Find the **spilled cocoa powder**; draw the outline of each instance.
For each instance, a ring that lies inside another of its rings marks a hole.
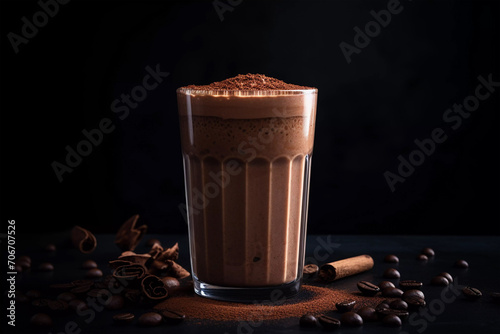
[[[248,304],[219,301],[201,297],[194,294],[187,295],[173,296],[155,306],[156,310],[175,310],[184,314],[189,318],[194,319],[202,319],[218,321],[240,321],[275,320],[295,317],[298,318],[305,314],[320,315],[336,309],[335,303],[351,299],[357,302],[355,310],[367,306],[374,307],[383,301],[389,299],[384,297],[369,297],[363,296],[356,292],[351,292],[343,290],[337,290],[309,285],[303,285],[298,295],[292,299],[284,301],[282,299],[280,303]]]
[[[293,90],[314,89],[310,87],[302,86],[293,84],[289,84],[277,79],[260,74],[246,74],[244,75],[240,74],[240,75],[207,85],[190,85],[184,88],[199,90],[231,90],[246,91],[269,90]]]

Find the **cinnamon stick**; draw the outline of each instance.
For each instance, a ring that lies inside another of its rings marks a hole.
[[[372,269],[374,264],[373,260],[370,256],[365,254],[325,264],[321,266],[318,275],[320,279],[326,282],[331,282],[342,278],[360,273]]]

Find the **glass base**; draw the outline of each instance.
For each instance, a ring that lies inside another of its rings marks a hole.
[[[291,282],[276,286],[264,287],[223,287],[210,284],[200,281],[195,277],[193,277],[195,293],[203,297],[219,300],[226,301],[248,303],[264,303],[283,302],[283,300],[293,297],[299,292],[301,284],[301,280],[299,279]]]

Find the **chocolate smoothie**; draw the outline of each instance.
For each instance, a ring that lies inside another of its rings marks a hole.
[[[195,279],[212,285],[226,287],[261,287],[274,286],[300,280],[304,255],[309,179],[314,136],[317,90],[313,88],[287,84],[279,80],[260,75],[246,74],[209,85],[184,87],[177,90],[180,119],[181,137],[186,186],[187,212],[189,226],[192,267]]]

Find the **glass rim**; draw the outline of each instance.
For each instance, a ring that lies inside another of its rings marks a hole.
[[[311,94],[318,94],[318,89],[313,87],[306,89],[275,89],[253,90],[223,90],[195,89],[191,88],[181,87],[176,90],[176,94],[177,93],[188,95],[207,96],[239,96],[243,97],[248,96],[291,96]]]

